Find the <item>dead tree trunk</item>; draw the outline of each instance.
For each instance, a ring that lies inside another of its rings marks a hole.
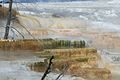
[[[7,22],[6,26],[5,31],[4,39],[8,39],[9,32],[10,26],[12,15],[12,6],[13,0],[9,0],[9,9],[8,13]]]
[[[48,66],[45,72],[44,73],[44,74],[41,79],[42,80],[44,80],[48,73],[49,74],[51,71],[51,66],[53,62],[51,61],[55,58],[54,57],[53,55],[50,59]]]

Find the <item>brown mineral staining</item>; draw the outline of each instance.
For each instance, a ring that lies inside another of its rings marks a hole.
[[[72,65],[69,69],[69,73],[75,76],[79,76],[89,80],[111,80],[111,74],[110,70],[109,70],[105,68],[81,68],[75,65],[73,67]]]
[[[57,49],[51,50],[51,53],[55,53],[53,54],[60,57],[80,57],[84,56],[83,57],[85,56],[88,57],[86,56],[90,57],[90,56],[94,57],[92,56],[99,57],[99,55],[95,53],[97,53],[97,50],[92,48],[76,48],[74,49]]]
[[[6,18],[8,14],[8,11],[9,9],[5,7],[0,6],[0,18]],[[19,14],[16,10],[12,10],[12,15],[15,16],[18,14]]]
[[[64,67],[64,65],[68,65],[67,73],[65,74],[71,74],[73,76],[81,77],[88,80],[111,80],[111,74],[110,70],[109,70],[105,68],[100,68],[98,67],[98,63],[101,59],[100,55],[98,54],[96,49],[92,48],[77,48],[75,49],[56,49],[44,51],[44,53],[41,53],[41,57],[43,54],[43,56],[48,55],[48,56],[53,55],[55,56],[55,59],[52,66],[52,70],[55,72],[61,72]],[[45,62],[40,62],[42,63],[36,63],[31,65],[31,70],[38,71],[36,72],[41,72],[45,70],[46,64]]]
[[[43,50],[42,44],[36,40],[32,41],[34,40],[15,40],[17,41],[11,40],[12,41],[6,40],[1,40],[0,43],[0,49],[3,50],[39,50],[39,51]]]

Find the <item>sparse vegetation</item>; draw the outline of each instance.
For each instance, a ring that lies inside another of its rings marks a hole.
[[[60,49],[64,48],[62,49],[69,48],[85,48],[86,44],[85,46],[85,41],[82,40],[78,41],[64,40],[59,40],[47,39],[48,40],[43,40],[45,50],[46,49]]]
[[[76,61],[81,62],[88,62],[89,58],[85,57],[86,58],[82,58],[76,59]]]
[[[47,39],[43,39],[38,41],[38,40],[29,39],[25,39],[23,40],[10,40],[12,41],[6,40],[8,41],[4,40],[1,40],[0,43],[0,49],[11,50],[19,50],[17,49],[22,50],[36,50],[51,49],[58,49],[73,48],[80,48],[81,46],[81,48],[85,47],[85,44],[81,43],[83,44],[73,44],[75,43],[69,40],[59,40]],[[76,45],[78,46],[73,46]]]

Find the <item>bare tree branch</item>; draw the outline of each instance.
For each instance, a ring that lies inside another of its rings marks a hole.
[[[9,0],[9,10],[8,15],[7,22],[5,30],[4,39],[8,39],[9,33],[9,31],[10,27],[9,27],[11,23],[12,13],[12,6],[13,0]]]
[[[48,73],[49,74],[51,71],[50,72],[51,66],[53,62],[51,61],[55,58],[54,57],[53,55],[50,59],[48,66],[45,72],[44,73],[44,74],[41,79],[42,80],[44,80]]]
[[[25,38],[23,34],[22,36],[22,33],[15,28],[13,26],[12,29],[13,29],[19,33],[24,40]]]
[[[65,64],[62,71],[59,75],[55,80],[59,80],[63,77],[65,73],[68,69],[68,65],[66,64]]]

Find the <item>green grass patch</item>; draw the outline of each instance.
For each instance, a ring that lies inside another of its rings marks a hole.
[[[88,62],[89,58],[86,57],[82,58],[84,57],[76,59],[76,61],[81,62]]]

